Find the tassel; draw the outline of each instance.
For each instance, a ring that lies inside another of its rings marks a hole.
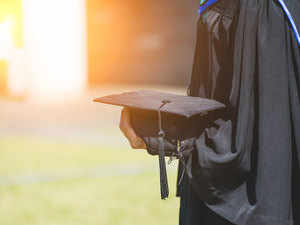
[[[158,110],[158,115],[159,131],[158,135],[159,145],[159,159],[160,179],[160,183],[161,195],[161,199],[166,199],[169,195],[169,190],[167,176],[166,165],[165,161],[164,140],[165,134],[162,128],[161,108],[165,105],[171,102],[172,101],[167,100],[163,100],[161,105]]]
[[[164,144],[163,136],[164,134],[160,132],[160,135],[163,135],[159,137],[159,159],[160,177],[160,183],[161,195],[161,199],[166,199],[169,195],[169,191],[167,174],[166,167],[165,159]]]

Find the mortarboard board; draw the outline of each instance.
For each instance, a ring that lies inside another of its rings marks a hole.
[[[155,91],[145,90],[132,92],[127,92],[119,94],[110,95],[94,99],[95,102],[97,102],[119,106],[128,107],[130,110],[131,120],[132,126],[138,135],[145,140],[144,138],[151,137],[157,137],[159,142],[158,151],[160,171],[161,197],[163,200],[169,195],[168,187],[165,160],[166,153],[164,147],[164,138],[175,145],[180,139],[180,141],[199,136],[202,131],[197,124],[205,121],[205,115],[209,114],[209,112],[221,109],[225,107],[225,105],[217,101],[204,98],[180,95]],[[166,154],[169,156],[176,156],[178,159],[180,153],[177,148],[176,151]]]

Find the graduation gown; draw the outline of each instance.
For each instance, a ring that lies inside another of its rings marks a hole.
[[[226,104],[227,109],[220,113],[212,113],[209,124],[197,139],[194,151],[186,159],[185,171],[183,181],[178,182],[177,192],[181,199],[180,212],[180,225],[223,225],[227,224],[246,225],[285,225],[300,224],[300,184],[299,166],[300,148],[300,50],[297,41],[284,12],[277,2],[272,0],[221,0],[207,11],[205,17],[200,17],[197,26],[197,39],[193,70],[188,95],[210,98]],[[300,0],[286,0],[297,25],[300,31]],[[181,163],[179,169],[179,175],[184,169]],[[194,124],[200,128],[203,124]]]

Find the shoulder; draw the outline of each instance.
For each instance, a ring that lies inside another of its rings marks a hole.
[[[208,4],[209,6],[206,10],[201,13],[200,18],[201,19],[205,19],[209,14],[225,16],[225,17],[232,18],[236,15],[238,6],[238,1],[236,0],[223,0],[211,1],[214,2],[214,3],[210,5],[209,2],[209,0],[200,0],[200,7],[203,7]]]

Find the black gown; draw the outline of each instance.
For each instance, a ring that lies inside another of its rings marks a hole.
[[[210,124],[196,141],[196,149],[186,160],[185,172],[183,181],[177,184],[177,192],[181,199],[179,224],[184,225],[224,225],[228,224],[245,225],[300,225],[300,184],[299,166],[300,146],[300,49],[285,14],[279,4],[274,0],[221,0],[209,9],[204,17],[199,18],[197,26],[197,40],[192,77],[188,91],[188,95],[211,98],[226,104],[228,108],[217,115],[212,115]],[[300,31],[300,0],[286,0],[297,25]],[[179,176],[185,167],[181,163],[179,169]]]

